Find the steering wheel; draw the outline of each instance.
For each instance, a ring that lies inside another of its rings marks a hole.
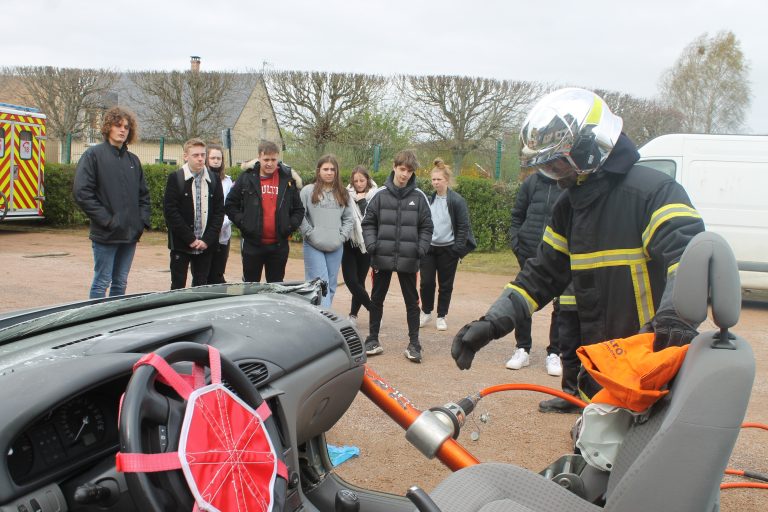
[[[124,453],[160,453],[177,451],[187,403],[173,389],[156,381],[159,372],[151,365],[142,365],[135,370],[128,384],[122,405],[119,424],[120,450]],[[193,508],[194,500],[181,470],[147,473],[125,473],[128,490],[138,510],[157,512],[187,512]],[[221,354],[222,377],[249,406],[255,409],[263,402],[263,398],[244,373],[228,358]],[[193,362],[205,367],[209,366],[209,355],[207,346],[190,342],[177,342],[160,347],[154,352],[171,364],[182,362]],[[274,420],[271,415],[264,423],[278,455],[282,460],[283,450]],[[279,478],[275,481],[275,496],[285,496],[285,481]]]

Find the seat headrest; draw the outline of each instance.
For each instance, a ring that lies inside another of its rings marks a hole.
[[[678,315],[682,318],[697,324],[706,320],[708,299],[711,299],[713,318],[718,327],[726,329],[735,325],[739,318],[741,306],[741,289],[737,263],[731,248],[721,235],[710,232],[701,232],[689,242],[680,260],[673,289],[672,301]]]

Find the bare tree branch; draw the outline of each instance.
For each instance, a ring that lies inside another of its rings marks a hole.
[[[698,133],[723,133],[735,131],[742,127],[746,111],[749,106],[751,98],[751,90],[749,80],[749,66],[745,60],[738,41],[731,31],[723,31],[709,39],[705,33],[698,37],[684,49],[674,66],[663,75],[660,86],[661,91],[669,105],[682,114],[682,131]]]
[[[678,132],[682,130],[682,116],[678,111],[655,100],[635,97],[629,94],[615,91],[608,91],[598,89],[594,91],[604,99],[613,113],[623,118],[623,131],[639,146],[662,134]]]
[[[18,77],[26,90],[26,94],[37,107],[47,115],[47,133],[62,140],[67,134],[79,135],[90,124],[92,115],[105,107],[105,96],[117,80],[117,75],[114,71],[102,69],[87,69],[57,68],[48,66],[4,68],[3,73]]]
[[[489,141],[500,138],[505,129],[509,129],[522,114],[530,101],[541,94],[543,86],[535,83],[452,76],[406,76],[398,78],[398,86],[402,94],[410,100],[410,110],[415,123],[415,129],[429,138],[442,142],[453,152],[455,170],[459,171],[465,154],[481,147]]]
[[[317,153],[323,153],[327,143],[339,140],[355,116],[375,106],[381,98],[388,79],[380,76],[372,75],[290,71],[273,71],[266,75],[266,83],[279,117],[284,124],[292,128],[300,138],[313,144]]]
[[[137,88],[138,93],[134,93],[131,99],[143,107],[144,117],[154,131],[164,133],[172,139],[184,141],[194,137],[213,138],[224,125],[230,106],[233,102],[233,96],[244,89],[249,90],[253,87],[253,75],[246,75],[227,72],[202,72],[189,70],[165,72],[157,71],[132,72],[128,76]]]

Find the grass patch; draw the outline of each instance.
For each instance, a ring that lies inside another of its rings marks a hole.
[[[511,250],[506,249],[498,252],[481,252],[475,251],[466,256],[461,262],[459,266],[460,271],[478,272],[490,274],[508,276],[511,280],[519,271],[519,267],[516,258]]]

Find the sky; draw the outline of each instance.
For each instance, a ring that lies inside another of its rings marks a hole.
[[[620,91],[644,98],[658,98],[660,77],[671,68],[685,47],[701,34],[733,31],[750,66],[751,102],[743,132],[768,134],[768,3],[764,0],[732,0],[728,2],[693,0],[590,1],[550,0],[541,3],[510,0],[249,0],[132,0],[128,2],[93,0],[0,0],[0,66],[42,65],[127,70],[187,70],[192,55],[200,56],[203,70],[249,71],[264,69],[371,73],[375,74],[458,75],[541,82]]]

